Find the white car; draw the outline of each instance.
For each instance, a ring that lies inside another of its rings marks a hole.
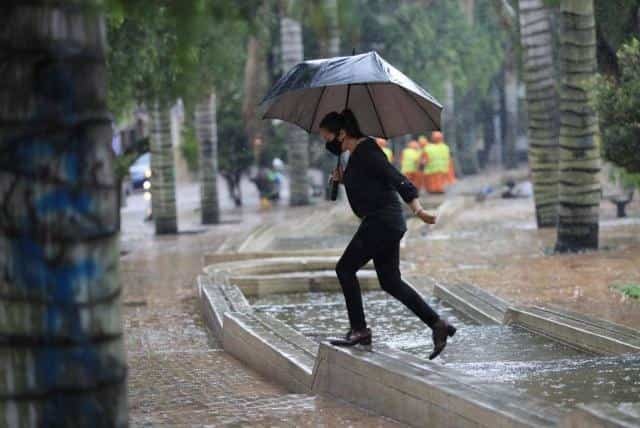
[[[149,190],[150,184],[151,171],[150,166],[150,153],[143,153],[130,167],[129,172],[133,189],[140,189]]]

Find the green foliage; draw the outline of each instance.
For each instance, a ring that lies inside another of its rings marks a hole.
[[[221,168],[245,168],[251,162],[251,151],[245,152],[244,130],[241,118],[241,102],[243,95],[243,72],[246,59],[246,42],[249,31],[260,31],[251,25],[257,18],[259,0],[222,1],[218,0],[108,0],[107,5],[107,19],[108,41],[110,49],[108,58],[109,88],[109,106],[118,119],[126,117],[134,106],[158,97],[171,103],[178,98],[183,98],[186,111],[191,111],[200,97],[214,90],[217,95],[219,109],[218,126],[220,141],[226,142],[219,156]],[[181,148],[191,171],[198,170],[198,145],[189,122]],[[248,153],[248,157],[237,153]]]
[[[248,141],[244,133],[242,116],[239,112],[241,108],[241,96],[227,98],[223,103],[218,103],[217,119],[218,121],[218,144],[219,170],[226,175],[239,171],[243,171],[247,169],[253,161],[253,153]]]
[[[485,92],[492,78],[499,69],[503,59],[502,41],[505,39],[489,0],[476,1],[476,15],[474,25],[470,25],[457,2],[447,1],[434,1],[426,5],[422,2],[397,2],[377,0],[364,2],[356,10],[343,6],[341,12],[347,14],[343,19],[354,19],[360,29],[346,32],[349,37],[360,42],[356,46],[363,50],[376,49],[390,62],[439,98],[443,97],[443,81],[452,77],[457,91],[462,94],[472,88],[479,90],[480,94]]]
[[[199,145],[196,137],[194,128],[188,124],[185,124],[182,134],[180,149],[182,155],[186,161],[189,171],[196,173],[199,169]]]
[[[625,284],[627,285],[622,285],[617,287],[617,288],[620,292],[626,296],[636,299],[640,299],[640,285],[636,284]]]
[[[640,6],[640,0],[594,0],[594,11],[596,16],[596,20],[600,34],[606,42],[609,47],[615,52],[626,42],[633,36],[636,26],[637,13]]]
[[[618,59],[620,64],[621,74],[618,82],[609,76],[599,76],[594,88],[596,106],[598,111],[603,139],[603,155],[606,159],[623,168],[630,173],[640,173],[640,43],[636,38],[622,46],[618,53]]]

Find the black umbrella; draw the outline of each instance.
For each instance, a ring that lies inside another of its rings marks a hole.
[[[386,61],[374,51],[363,54],[325,59],[312,60],[301,62],[280,78],[260,103],[266,108],[262,119],[280,119],[297,125],[311,133],[317,133],[319,123],[326,114],[332,111],[340,111],[345,108],[351,109],[358,120],[362,131],[367,135],[388,138],[413,133],[419,133],[440,130],[440,118],[442,106],[434,97]]]

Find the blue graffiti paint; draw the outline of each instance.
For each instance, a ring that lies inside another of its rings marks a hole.
[[[36,203],[38,214],[43,216],[50,213],[65,211],[74,211],[80,214],[84,215],[88,214],[91,206],[91,197],[85,193],[72,193],[65,189],[58,189],[42,195]]]
[[[64,158],[65,162],[65,167],[67,178],[70,182],[75,182],[78,180],[79,172],[79,163],[78,158],[76,153],[68,153],[66,157]]]
[[[82,329],[80,309],[74,304],[80,286],[84,284],[96,286],[103,275],[102,260],[85,257],[78,259],[74,255],[75,243],[66,244],[69,258],[56,259],[49,251],[47,237],[34,236],[38,227],[54,227],[43,217],[54,212],[71,219],[90,214],[93,203],[92,195],[88,192],[74,191],[73,184],[79,180],[85,166],[84,149],[87,137],[79,127],[75,90],[76,82],[68,62],[59,60],[78,55],[77,48],[61,42],[49,56],[35,65],[33,90],[37,96],[35,110],[26,127],[32,134],[1,140],[2,148],[9,147],[8,156],[2,156],[3,164],[34,176],[44,178],[53,174],[66,182],[57,188],[39,196],[43,189],[42,182],[36,191],[37,201],[15,216],[21,221],[20,236],[10,240],[12,265],[4,273],[19,293],[21,288],[28,294],[41,294],[52,301],[43,305],[44,310],[41,329],[45,338],[55,344],[34,348],[37,384],[47,391],[67,387],[93,387],[102,380],[111,380],[114,373],[100,359],[88,334]],[[48,398],[40,417],[46,427],[72,421],[79,425],[105,422],[99,418],[105,413],[106,403],[100,403],[96,394],[72,394],[58,393]],[[73,346],[55,345],[59,331],[72,340]],[[68,132],[48,132],[52,127],[60,130],[66,127]],[[64,245],[54,244],[57,251]]]
[[[94,260],[87,258],[74,263],[57,266],[50,266],[43,249],[38,243],[25,236],[12,241],[12,251],[17,257],[13,258],[14,283],[27,289],[36,289],[44,293],[58,305],[74,303],[75,289],[78,281],[88,281],[96,278],[103,274]]]

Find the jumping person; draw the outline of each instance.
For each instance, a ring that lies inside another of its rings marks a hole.
[[[355,117],[349,109],[341,113],[331,112],[320,121],[320,133],[325,141],[327,150],[338,156],[344,151],[350,151],[349,161],[345,169],[334,169],[333,179],[344,184],[349,204],[356,215],[363,221],[336,265],[336,271],[345,299],[351,328],[344,338],[332,340],[331,344],[340,346],[371,345],[372,333],[366,324],[360,287],[356,274],[369,260],[373,260],[381,288],[403,303],[431,328],[434,347],[430,359],[440,354],[446,345],[447,339],[455,334],[456,329],[434,311],[413,287],[402,280],[399,268],[399,243],[407,229],[397,192],[410,207],[414,214],[427,224],[434,224],[436,219],[421,207],[416,187],[388,161],[373,137],[364,136]]]

